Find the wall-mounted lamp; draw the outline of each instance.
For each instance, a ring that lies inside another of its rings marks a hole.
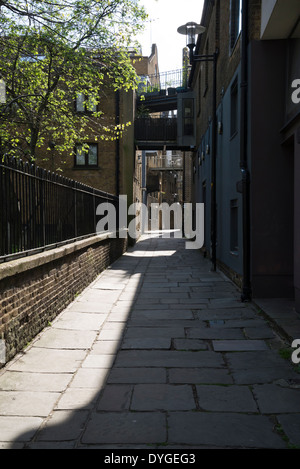
[[[177,29],[178,33],[186,36],[186,44],[190,51],[190,63],[192,63],[193,59],[193,51],[196,45],[196,35],[198,35],[204,33],[206,29],[205,27],[194,22],[189,22],[182,26],[181,26]]]

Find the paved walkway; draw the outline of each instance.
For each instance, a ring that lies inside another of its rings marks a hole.
[[[291,361],[279,355],[279,349],[287,346],[263,315],[251,304],[241,304],[236,287],[222,274],[211,272],[211,265],[198,251],[186,250],[184,240],[146,237],[102,274],[32,342],[24,353],[19,355],[0,372],[0,448],[95,448],[116,449],[121,448],[166,449],[227,448],[286,448],[290,445],[300,445],[300,374],[294,372]],[[275,316],[282,316],[282,309],[277,309]]]

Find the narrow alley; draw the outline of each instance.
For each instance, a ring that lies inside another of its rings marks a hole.
[[[253,303],[241,303],[239,290],[221,272],[211,272],[211,264],[199,251],[185,249],[185,240],[156,234],[145,236],[104,272],[33,341],[24,352],[17,356],[0,371],[0,448],[61,449],[85,448],[162,450],[185,449],[257,448],[280,449],[300,446],[300,376],[290,360],[283,357],[279,350],[289,347],[268,320]]]

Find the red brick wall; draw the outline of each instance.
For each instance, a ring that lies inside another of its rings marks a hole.
[[[46,263],[36,262],[34,267],[26,269],[19,273],[15,273],[17,263],[22,264],[22,259],[14,261],[8,266],[4,264],[0,265],[1,270],[5,269],[5,273],[0,281],[0,339],[5,339],[6,355],[6,361],[10,360],[19,352],[82,291],[107,267],[126,251],[127,239],[112,238],[100,241],[57,258],[49,262],[49,257]],[[12,271],[15,275],[9,275]],[[9,270],[11,265],[13,270]],[[0,367],[4,365],[0,363]]]

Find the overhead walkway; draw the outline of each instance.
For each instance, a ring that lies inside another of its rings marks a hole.
[[[136,144],[139,150],[159,149],[174,150],[178,149],[178,123],[177,119],[178,101],[178,95],[187,91],[187,71],[179,70],[172,71],[146,77],[143,77],[138,91],[136,104],[137,108],[137,118],[135,121],[135,138]]]
[[[186,150],[190,149],[190,145],[185,142],[180,138],[181,134],[180,129],[182,125],[181,118],[182,101],[187,93],[192,93],[188,88],[188,70],[176,70],[153,76],[144,77],[139,87],[136,104],[137,108],[137,118],[135,121],[135,137],[136,145],[139,150],[157,150],[161,149],[172,150]]]

